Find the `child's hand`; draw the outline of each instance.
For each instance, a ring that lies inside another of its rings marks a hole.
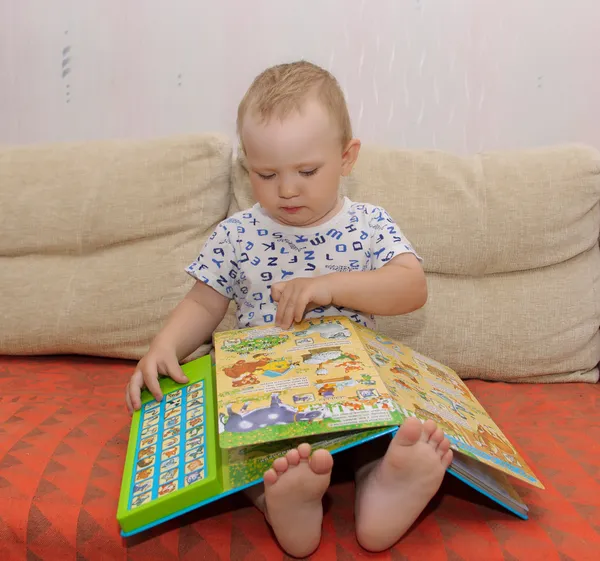
[[[271,291],[273,300],[278,303],[275,324],[282,329],[289,329],[293,323],[302,321],[305,312],[316,307],[331,305],[333,299],[332,280],[333,274],[310,278],[299,278],[284,282],[277,283],[272,286]]]
[[[126,403],[130,414],[141,408],[141,391],[145,386],[159,402],[162,398],[162,394],[158,380],[159,373],[170,376],[175,381],[179,383],[187,383],[188,381],[181,368],[174,350],[162,348],[153,348],[151,347],[147,354],[139,361],[126,389]]]

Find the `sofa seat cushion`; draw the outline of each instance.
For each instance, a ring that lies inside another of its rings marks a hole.
[[[144,534],[123,541],[119,534],[116,512],[130,423],[123,401],[124,388],[133,368],[131,362],[89,358],[0,357],[0,557],[3,561],[80,559],[85,560],[205,560],[283,559],[261,515],[238,496],[190,513]],[[468,384],[547,487],[544,491],[518,484],[514,485],[530,508],[530,521],[520,521],[448,476],[437,497],[404,540],[378,559],[504,561],[508,559],[593,560],[600,548],[600,426],[592,421],[600,408],[600,386],[580,384],[558,385],[515,385],[474,381]],[[353,484],[343,456],[339,456],[324,525],[323,543],[313,559],[363,559],[365,554],[356,543],[353,531]]]
[[[197,255],[205,238],[226,215],[230,200],[231,145],[226,137],[208,135],[137,141],[107,141],[0,149],[0,206],[2,217],[0,244],[0,304],[3,320],[0,326],[0,354],[40,354],[73,353],[139,359],[172,309],[194,282],[182,271]]]
[[[429,300],[424,308],[406,316],[380,319],[380,329],[458,371],[465,378],[529,382],[597,381],[600,351],[600,152],[583,146],[560,146],[542,149],[478,154],[468,158],[435,151],[410,151],[364,146],[354,170],[344,187],[351,199],[381,205],[387,209],[423,258],[429,281]],[[233,169],[234,206],[229,212],[252,205],[251,189],[241,158]]]

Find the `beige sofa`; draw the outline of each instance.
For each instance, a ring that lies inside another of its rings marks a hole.
[[[380,204],[387,208],[425,259],[430,297],[424,309],[405,317],[380,320],[381,329],[456,369],[463,377],[524,382],[597,381],[600,356],[600,253],[598,242],[600,227],[600,153],[579,145],[525,151],[484,154],[463,158],[444,153],[364,147],[356,167],[343,189],[353,199]],[[5,320],[0,327],[0,354],[76,353],[139,359],[170,310],[191,285],[182,268],[195,257],[215,225],[233,211],[253,204],[243,161],[232,157],[231,140],[215,134],[139,141],[113,141],[53,146],[17,147],[0,149],[2,232],[0,240],[0,304]],[[234,325],[230,315],[224,325]]]
[[[0,560],[135,559],[166,561],[181,559],[284,559],[260,515],[237,499],[198,510],[131,540],[121,539],[115,516],[131,421],[124,406],[124,388],[133,370],[133,360],[141,356],[168,313],[192,283],[182,269],[197,255],[205,238],[226,215],[252,203],[242,162],[233,159],[230,139],[208,135],[150,140],[0,148],[0,438]],[[530,509],[530,521],[524,523],[448,479],[417,526],[384,557],[411,561],[453,559],[497,561],[512,559],[557,559],[596,560],[600,547],[599,426],[600,384],[582,383],[598,381],[600,305],[600,154],[587,147],[571,146],[461,158],[442,153],[366,147],[345,190],[353,199],[380,203],[389,210],[425,259],[430,295],[426,308],[405,317],[382,319],[381,328],[452,367],[469,380],[467,384],[546,486],[546,492],[515,484]],[[325,520],[323,543],[315,559],[363,559],[364,553],[354,539],[352,524],[352,484],[340,458]],[[563,384],[507,384],[482,380],[568,382]],[[233,324],[230,314],[222,327]]]

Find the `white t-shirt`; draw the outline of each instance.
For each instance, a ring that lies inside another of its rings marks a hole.
[[[239,328],[268,324],[275,320],[276,305],[271,296],[271,284],[301,277],[313,277],[335,272],[369,271],[381,268],[395,256],[410,252],[420,259],[397,225],[383,208],[365,203],[354,203],[345,197],[342,209],[326,223],[313,227],[302,228],[283,225],[272,220],[258,204],[221,222],[206,242],[198,258],[185,270],[196,279],[207,284],[237,304],[237,319]],[[337,315],[344,315],[369,328],[375,328],[375,317],[340,307],[329,306],[315,309],[306,314],[307,318]]]

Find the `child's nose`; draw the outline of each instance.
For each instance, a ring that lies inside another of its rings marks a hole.
[[[284,179],[282,178],[279,185],[279,194],[281,198],[291,198],[298,195],[298,189],[295,183],[292,179]]]

